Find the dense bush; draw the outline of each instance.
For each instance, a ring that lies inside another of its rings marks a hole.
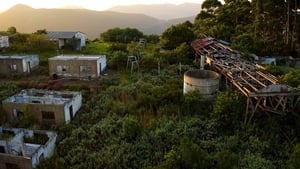
[[[284,83],[289,85],[293,87],[300,87],[299,84],[300,86],[300,77],[299,72],[293,71],[289,71],[289,72],[281,76],[281,78],[280,78],[283,83],[284,81]]]
[[[110,52],[119,51],[128,52],[127,49],[127,44],[123,43],[113,43],[108,47],[108,51]]]
[[[116,51],[111,54],[112,55],[107,56],[107,62],[108,68],[111,68],[119,70],[122,69],[126,68],[128,53],[127,53],[123,51]]]
[[[113,42],[128,43],[132,41],[137,41],[144,36],[142,32],[135,28],[123,28],[125,29],[117,28],[111,28],[113,29],[108,29],[108,30],[102,33],[101,34],[100,36],[103,41],[108,42]]]

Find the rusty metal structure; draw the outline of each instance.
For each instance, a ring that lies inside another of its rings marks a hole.
[[[281,114],[285,114],[289,112],[293,112],[298,100],[292,87],[284,84],[281,84],[276,77],[269,73],[262,71],[262,66],[256,63],[244,60],[241,53],[232,49],[228,46],[213,38],[208,37],[203,39],[198,39],[192,42],[191,45],[195,52],[196,58],[206,57],[206,61],[213,69],[221,74],[225,77],[226,83],[230,82],[230,84],[237,88],[240,91],[247,97],[247,104],[244,123],[249,124],[255,113],[262,112],[269,114],[274,113]]]

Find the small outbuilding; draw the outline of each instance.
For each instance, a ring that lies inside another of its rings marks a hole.
[[[22,73],[30,73],[31,71],[39,66],[39,56],[37,55],[4,55],[0,56],[0,73],[3,74]]]
[[[56,42],[58,46],[59,49],[64,49],[68,46],[69,46],[75,50],[79,51],[83,48],[82,47],[86,45],[86,36],[84,33],[77,31],[49,31],[46,33],[46,37],[51,40]]]
[[[9,37],[7,36],[0,36],[0,48],[4,48],[9,47]]]
[[[49,65],[49,70],[50,76],[55,77],[55,76],[69,78],[78,78],[82,79],[99,78],[106,68],[106,56],[104,55],[79,55],[81,56],[73,55],[58,55],[60,56],[53,57],[48,59]]]

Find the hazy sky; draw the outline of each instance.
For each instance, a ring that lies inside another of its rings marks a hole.
[[[197,3],[202,4],[200,3],[204,0],[0,0],[0,11],[4,11],[17,4],[24,4],[30,6],[34,8],[60,8],[66,6],[74,5],[76,6],[80,6],[84,8],[95,10],[104,10],[109,8],[113,6],[121,5],[142,4],[160,4],[164,3],[181,4],[187,2],[193,3]]]

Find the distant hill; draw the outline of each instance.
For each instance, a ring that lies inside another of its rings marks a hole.
[[[173,19],[187,17],[195,16],[199,13],[201,8],[201,4],[195,3],[184,3],[179,5],[171,4],[163,4],[137,5],[123,6],[119,6],[113,7],[107,10],[118,12],[129,13],[136,13],[143,14],[154,17],[158,19],[168,20]]]
[[[125,27],[137,28],[138,29],[146,34],[159,34],[167,28],[173,24],[176,24],[184,21],[189,18],[170,20],[168,21],[159,19],[142,14],[124,13],[108,11],[97,11],[82,9],[34,9],[28,6],[22,5],[16,5],[10,9],[0,14],[0,30],[7,30],[8,27],[15,26],[18,32],[31,33],[37,30],[41,29],[45,29],[51,31],[80,31],[86,33],[90,39],[98,38],[100,34],[108,29],[116,27],[124,28]]]

